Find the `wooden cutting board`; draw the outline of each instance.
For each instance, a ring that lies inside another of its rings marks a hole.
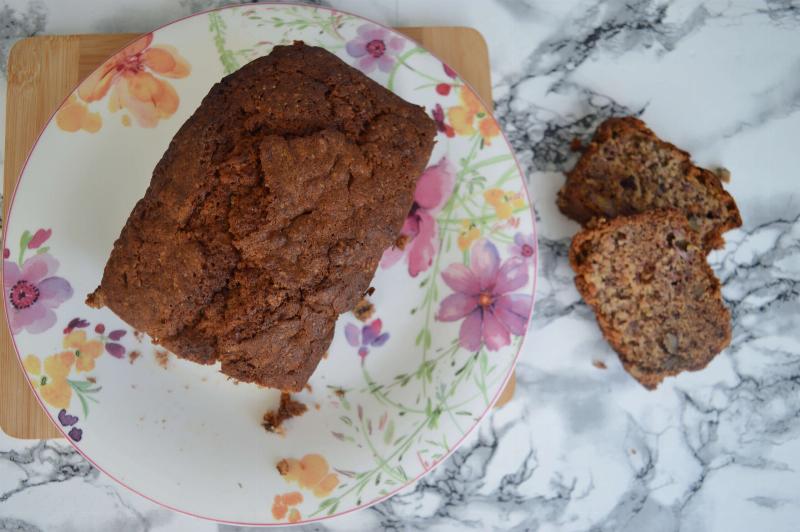
[[[64,97],[86,76],[112,54],[137,37],[137,34],[98,34],[92,35],[41,36],[24,39],[16,43],[9,55],[6,117],[4,198],[10,198],[17,179],[28,153],[40,130]],[[36,401],[17,360],[4,317],[0,323],[0,426],[8,435],[19,438],[55,438],[61,435]],[[420,43],[458,71],[477,91],[488,105],[492,102],[490,72],[487,46],[481,34],[472,28],[452,27],[407,27],[398,29]],[[513,391],[513,380],[509,385],[508,397]]]

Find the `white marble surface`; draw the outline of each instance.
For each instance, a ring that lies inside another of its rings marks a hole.
[[[800,151],[800,4],[788,0],[743,1],[569,0],[560,2],[499,0],[382,1],[331,0],[330,4],[394,25],[462,25],[478,27],[490,46],[497,114],[522,160],[536,204],[541,242],[539,293],[529,342],[518,367],[517,395],[511,404],[494,414],[453,457],[414,487],[371,509],[308,528],[315,530],[392,529],[473,530],[787,531],[800,529]],[[727,167],[734,177],[729,187],[739,203],[746,225],[727,235],[727,248],[712,255],[711,262],[725,283],[724,296],[734,315],[733,345],[702,372],[667,380],[656,392],[647,392],[627,376],[601,337],[592,316],[573,287],[565,250],[576,226],[559,215],[554,204],[555,193],[574,158],[567,146],[574,136],[585,138],[604,117],[625,113],[640,114],[660,134],[692,152],[701,165]],[[132,494],[95,471],[64,443],[19,441],[0,436],[0,530],[235,530],[172,513]],[[177,16],[225,2],[203,0],[112,2],[96,0],[0,1],[0,83],[5,87],[5,58],[15,39],[39,33],[146,31]],[[597,369],[592,361],[603,361],[608,369]]]

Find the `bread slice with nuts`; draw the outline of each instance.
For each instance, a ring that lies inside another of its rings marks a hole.
[[[692,229],[685,216],[677,210],[661,210],[607,220],[596,220],[574,237],[569,254],[570,262],[576,274],[575,283],[583,298],[594,311],[604,336],[619,355],[625,369],[646,388],[653,389],[667,376],[702,369],[731,341],[731,315],[722,300],[719,282],[707,262],[700,235]]]
[[[655,209],[677,209],[685,215],[691,227],[701,235],[703,247],[708,250],[724,246],[723,232],[742,225],[741,216],[734,200],[723,188],[718,176],[712,172],[694,165],[688,153],[659,138],[640,120],[633,117],[616,117],[603,122],[573,170],[568,173],[566,183],[558,195],[558,206],[565,215],[585,225],[594,217],[613,218],[620,215],[629,215]]]

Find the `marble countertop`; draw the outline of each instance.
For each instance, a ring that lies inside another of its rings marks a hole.
[[[791,0],[655,1],[438,0],[434,14],[429,0],[321,1],[393,25],[460,25],[478,27],[489,43],[497,115],[523,163],[536,206],[540,237],[540,278],[530,340],[518,366],[515,400],[493,414],[453,456],[420,482],[386,502],[355,514],[308,528],[313,530],[398,529],[454,530],[459,529],[680,531],[797,530],[800,508],[800,148],[800,5]],[[701,165],[730,169],[733,181],[727,186],[740,204],[745,226],[726,235],[726,249],[711,254],[710,261],[724,283],[723,295],[733,314],[733,344],[705,370],[667,380],[657,391],[647,392],[628,376],[601,336],[592,315],[575,290],[565,254],[576,226],[558,214],[553,199],[575,157],[568,147],[573,137],[587,138],[602,119],[615,114],[638,114],[662,136],[689,150]],[[19,441],[0,434],[0,530],[235,530],[165,510],[116,485],[90,466],[64,441]],[[142,0],[135,2],[0,0],[0,93],[4,99],[6,55],[16,39],[43,33],[143,32],[179,16],[229,2],[212,0]]]

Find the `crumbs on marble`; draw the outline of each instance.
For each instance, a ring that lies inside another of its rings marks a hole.
[[[132,364],[138,359],[141,355],[140,351],[135,350],[130,352],[128,356],[129,358],[129,363]]]
[[[714,172],[719,178],[722,182],[726,183],[730,183],[731,179],[731,172],[727,168],[719,167],[714,170]]]
[[[601,360],[596,360],[596,359],[592,361],[592,365],[597,368],[603,370],[607,369],[607,365]]]
[[[140,342],[142,341],[144,334],[143,332],[136,330],[134,330],[133,333],[134,336],[137,341]]]
[[[306,383],[304,387],[309,393],[313,393],[313,389],[310,383]]]
[[[155,357],[157,364],[161,367],[166,370],[169,364],[169,352],[165,350],[159,350],[155,351]]]

